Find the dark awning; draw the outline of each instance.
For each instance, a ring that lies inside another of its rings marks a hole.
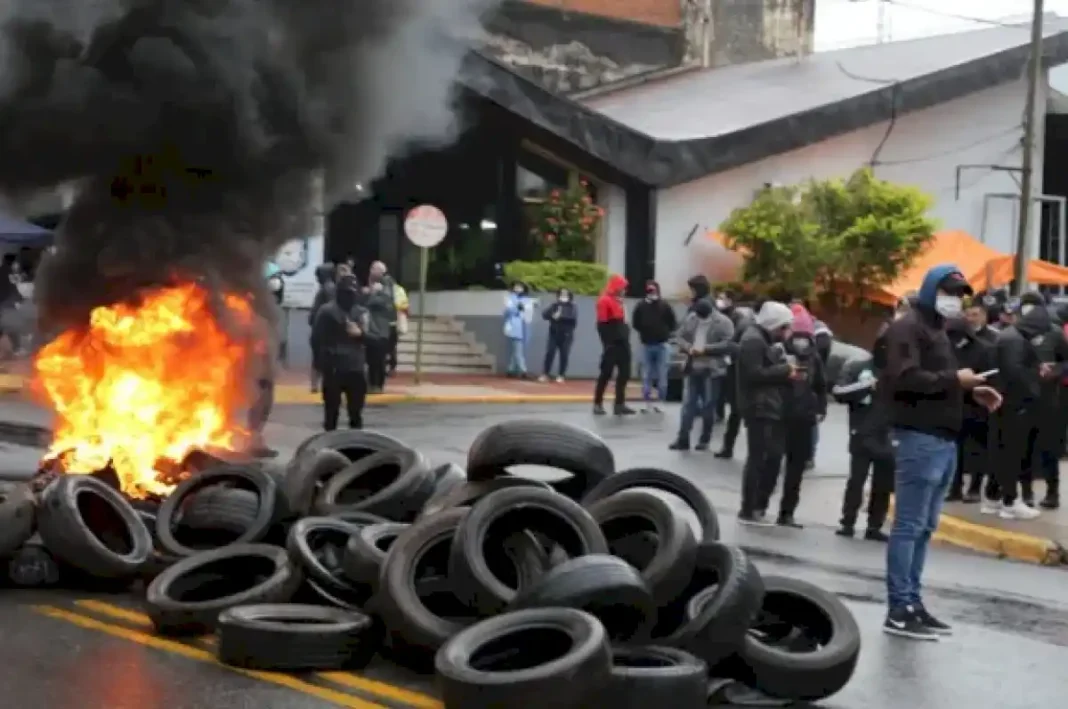
[[[0,213],[0,244],[37,247],[47,245],[52,242],[53,235],[52,231],[36,225],[13,218]]]

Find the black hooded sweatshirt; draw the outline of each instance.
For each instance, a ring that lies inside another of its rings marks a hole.
[[[998,367],[996,346],[981,338],[963,318],[953,318],[946,321],[946,332],[951,344],[954,348],[959,368],[970,368],[977,373],[985,372]],[[964,419],[975,420],[985,420],[988,415],[987,410],[972,397],[970,392],[965,392],[963,413]],[[998,379],[995,377],[988,380],[989,384],[998,388],[1002,388]]]
[[[366,364],[364,344],[364,335],[350,335],[346,327],[348,322],[355,322],[366,334],[370,319],[366,310],[358,304],[359,294],[355,286],[355,280],[340,283],[334,300],[323,306],[317,313],[312,332],[312,347],[317,369],[325,373],[350,374],[364,371]]]
[[[632,316],[632,328],[639,336],[642,345],[660,345],[666,343],[672,336],[678,328],[678,322],[674,311],[670,304],[658,297],[655,301],[644,297],[635,307]],[[655,288],[657,296],[661,295],[659,284],[652,282],[648,284]]]
[[[316,268],[315,275],[319,285],[309,312],[309,324],[314,325],[316,315],[323,306],[333,300],[336,289],[335,280],[336,269],[332,263],[324,263]]]
[[[1043,382],[1040,374],[1041,358],[1037,346],[1050,332],[1050,318],[1045,308],[1036,307],[1029,312],[1020,316],[1015,324],[1007,327],[1001,332],[997,344],[997,361],[1004,399],[1001,409],[1004,415],[1034,414],[1041,405]]]
[[[691,278],[686,282],[688,286],[694,294],[693,301],[690,306],[689,312],[693,312],[694,306],[698,301],[705,299],[710,299],[711,285],[708,279],[703,275],[698,275]]]

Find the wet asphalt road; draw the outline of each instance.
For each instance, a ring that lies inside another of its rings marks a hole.
[[[915,643],[885,636],[878,630],[883,618],[883,546],[838,538],[830,534],[845,472],[845,433],[842,413],[836,409],[824,426],[816,470],[806,482],[801,510],[804,531],[739,528],[734,521],[744,444],[733,461],[716,461],[709,455],[680,456],[666,450],[677,416],[593,419],[585,406],[398,406],[369,410],[367,423],[406,440],[438,460],[463,462],[467,446],[482,428],[503,418],[528,417],[567,421],[595,429],[611,443],[619,466],[657,465],[685,474],[703,487],[721,514],[724,540],[742,544],[755,557],[762,572],[794,576],[815,582],[841,595],[857,616],[864,639],[858,672],[845,690],[822,705],[834,709],[941,709],[991,707],[1018,709],[1064,706],[1068,686],[1068,572],[997,560],[942,548],[931,550],[926,578],[928,606],[956,627],[955,636],[938,643]],[[0,652],[9,704],[31,708],[202,709],[221,706],[308,709],[331,706],[433,706],[424,699],[346,677],[307,676],[297,686],[282,686],[276,677],[243,677],[210,662],[210,646],[194,644],[192,651],[148,645],[137,619],[75,602],[90,597],[80,593],[5,591],[0,600],[0,623],[6,637]],[[284,407],[277,411],[270,438],[283,449],[294,447],[320,419],[313,407]],[[430,681],[382,665],[367,674],[389,684],[431,693]],[[35,452],[0,447],[0,468],[24,466]],[[107,604],[136,608],[136,599],[123,596],[103,599]]]

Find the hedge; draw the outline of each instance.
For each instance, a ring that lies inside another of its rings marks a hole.
[[[576,295],[599,295],[608,279],[608,269],[604,264],[573,261],[514,261],[504,264],[504,276],[509,284],[518,281],[526,283],[531,290],[537,292],[553,292],[566,287]]]

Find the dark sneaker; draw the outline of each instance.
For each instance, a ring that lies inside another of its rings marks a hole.
[[[948,493],[945,499],[946,502],[959,502],[963,501],[963,492],[954,490]]]
[[[889,536],[879,529],[867,529],[864,535],[864,540],[881,542],[885,543],[889,541]]]
[[[695,445],[694,450],[699,451],[706,451],[710,448],[710,443],[706,441],[700,441]]]
[[[909,605],[903,608],[890,610],[884,622],[883,629],[885,633],[915,640],[930,641],[939,641],[939,635],[922,623],[918,617],[914,608]]]
[[[1039,504],[1042,508],[1050,510],[1054,510],[1059,509],[1059,498],[1051,496],[1046,496]]]
[[[593,410],[593,414],[601,416],[608,414],[603,406],[598,404],[599,405],[594,405]]]
[[[717,452],[713,455],[714,458],[728,460],[733,458],[733,452],[729,450],[724,449]]]
[[[614,407],[613,413],[617,416],[627,416],[636,414],[637,412],[633,409],[625,405]]]
[[[916,607],[916,617],[921,624],[926,628],[937,635],[946,636],[953,635],[952,627],[931,615],[922,605]]]
[[[678,451],[690,451],[690,445],[687,441],[677,440],[669,445],[669,450]]]
[[[797,529],[803,529],[803,525],[796,521],[793,515],[788,515],[780,514],[775,523],[779,526]]]
[[[836,530],[835,534],[842,537],[849,538],[853,538],[855,535],[855,527],[843,525]]]
[[[772,526],[772,523],[766,519],[764,513],[755,512],[751,513],[742,512],[738,516],[738,523],[750,526],[768,527]]]

